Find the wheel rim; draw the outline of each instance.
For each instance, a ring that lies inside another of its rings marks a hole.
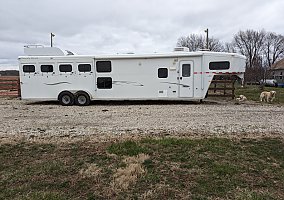
[[[80,105],[84,105],[87,101],[87,98],[83,95],[81,95],[77,97],[77,100]]]
[[[62,98],[62,103],[66,105],[69,104],[70,104],[71,100],[71,97],[68,95],[64,95]]]

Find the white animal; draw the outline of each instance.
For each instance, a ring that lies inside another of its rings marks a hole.
[[[273,99],[274,101],[276,95],[276,91],[271,91],[269,92],[265,91],[261,93],[260,96],[260,101],[262,102],[266,102],[270,103],[268,102],[273,102]]]
[[[240,95],[237,99],[236,97],[236,101],[241,102],[248,100],[247,99],[244,95]]]
[[[247,99],[244,95],[240,95],[239,97],[241,101],[246,101]]]

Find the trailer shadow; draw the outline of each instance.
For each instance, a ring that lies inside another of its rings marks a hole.
[[[105,105],[109,106],[124,105],[168,105],[185,104],[201,104],[201,102],[197,101],[189,101],[165,100],[130,100],[112,101],[101,101],[95,100],[97,101],[92,101],[90,105],[94,106],[97,105]]]
[[[198,101],[190,101],[182,100],[184,101],[176,100],[108,100],[110,101],[102,100],[96,100],[91,102],[89,106],[105,105],[109,106],[126,105],[182,105],[187,104],[191,105],[206,104],[219,104],[219,102],[217,101],[208,100]],[[57,101],[38,101],[36,102],[30,102],[24,103],[27,105],[59,105],[61,104]]]

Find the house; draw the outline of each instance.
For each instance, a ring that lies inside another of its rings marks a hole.
[[[271,70],[272,77],[277,80],[278,86],[280,87],[284,87],[284,59],[281,60],[272,65]]]

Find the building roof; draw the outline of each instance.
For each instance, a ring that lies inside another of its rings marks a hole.
[[[284,71],[284,58],[280,60],[273,64],[271,68],[273,69],[271,70],[282,70],[283,69]]]

